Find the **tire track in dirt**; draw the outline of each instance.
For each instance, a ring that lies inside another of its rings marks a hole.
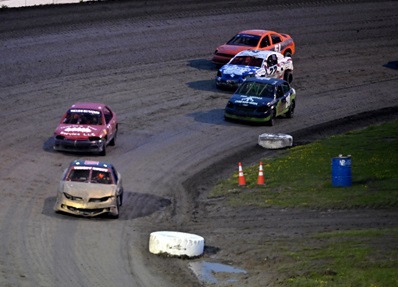
[[[312,128],[317,135],[330,122],[345,116],[348,124],[357,113],[398,106],[397,99],[391,91],[396,90],[397,71],[383,66],[397,58],[397,39],[393,37],[397,20],[395,14],[396,2],[360,1],[303,1],[293,4],[285,0],[278,6],[268,6],[269,1],[250,1],[254,6],[244,8],[241,0],[232,8],[221,3],[191,1],[185,6],[171,0],[164,11],[161,7],[135,6],[128,2],[96,4],[90,13],[83,9],[74,15],[74,7],[22,11],[20,21],[13,20],[14,12],[1,13],[0,51],[4,65],[0,65],[0,96],[4,112],[0,114],[2,130],[0,173],[0,192],[4,198],[0,205],[1,250],[0,255],[0,286],[94,286],[174,286],[199,285],[183,261],[150,256],[147,251],[148,233],[161,229],[174,229],[202,234],[217,253],[205,254],[204,258],[240,264],[249,271],[250,276],[240,282],[253,287],[259,282],[267,283],[273,276],[272,264],[244,257],[256,253],[257,243],[245,249],[249,242],[261,242],[263,235],[278,241],[284,236],[297,236],[273,223],[280,218],[287,220],[291,216],[298,222],[305,221],[294,229],[302,236],[312,232],[313,217],[324,220],[331,228],[353,224],[345,221],[347,215],[343,213],[334,223],[328,221],[329,216],[315,211],[304,213],[275,210],[267,211],[227,210],[216,201],[205,201],[209,185],[233,171],[237,158],[248,164],[259,151],[255,145],[257,135],[266,128],[225,123],[222,112],[229,95],[214,88],[215,69],[209,63],[211,53],[217,45],[243,28],[270,27],[293,34],[298,48],[295,58],[295,82],[300,100],[294,120],[278,119],[275,127],[265,129],[270,132],[296,132],[299,141],[305,142]],[[71,155],[52,152],[49,139],[61,115],[73,102],[93,99],[107,103],[119,113],[121,134],[115,147],[110,149],[106,159],[115,163],[124,176],[126,197],[120,220],[89,220],[53,214],[52,208],[59,178],[67,164],[76,157],[99,160],[95,155]],[[2,31],[15,24],[15,34]],[[247,231],[238,236],[242,226]],[[266,10],[273,10],[263,17]]]

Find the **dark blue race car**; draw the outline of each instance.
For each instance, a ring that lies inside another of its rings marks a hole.
[[[274,125],[274,119],[279,116],[285,116],[289,118],[293,117],[296,104],[296,92],[287,81],[279,79],[269,78],[254,78],[247,78],[239,87],[227,103],[224,114],[225,120],[234,120],[257,123],[265,123],[271,126]]]

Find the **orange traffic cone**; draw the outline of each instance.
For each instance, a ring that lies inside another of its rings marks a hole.
[[[239,163],[239,185],[241,186],[246,185],[246,182],[244,176],[242,166],[240,161]]]
[[[262,162],[260,162],[259,167],[259,171],[257,184],[259,185],[263,185],[265,184],[264,179],[263,169]]]

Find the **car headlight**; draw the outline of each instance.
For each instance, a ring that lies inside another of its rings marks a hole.
[[[75,200],[80,201],[83,199],[80,197],[76,197],[69,194],[65,192],[63,192],[63,194],[67,199],[77,201]]]
[[[88,138],[90,142],[91,141],[101,141],[102,139],[102,138],[97,136],[93,136]]]

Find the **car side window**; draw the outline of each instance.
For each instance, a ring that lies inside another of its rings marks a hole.
[[[264,48],[265,47],[270,46],[270,42],[269,37],[268,35],[264,35],[266,36],[261,40],[260,47],[260,48]]]
[[[111,120],[113,116],[112,112],[107,108],[105,108],[104,110],[104,114],[106,123],[107,125]]]
[[[282,42],[281,38],[277,35],[276,34],[272,34],[271,36],[272,40],[272,43],[275,44]]]
[[[272,66],[277,65],[278,61],[277,62],[277,58],[275,54],[273,54],[269,56],[267,60],[267,63],[269,67]]]

